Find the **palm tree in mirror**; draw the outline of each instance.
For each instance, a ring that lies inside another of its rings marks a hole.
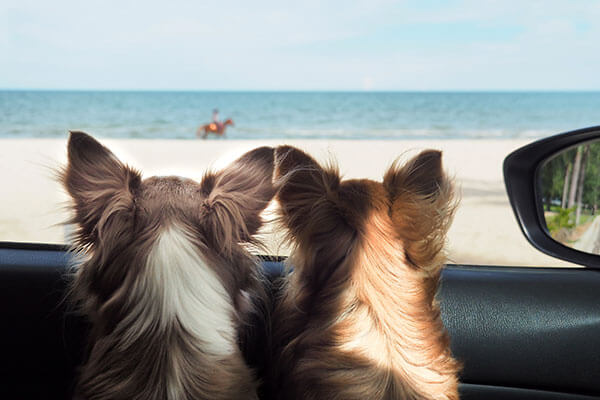
[[[591,140],[563,150],[555,154],[542,163],[538,173],[538,202],[541,206],[548,234],[555,240],[566,246],[588,253],[600,254],[600,140]]]

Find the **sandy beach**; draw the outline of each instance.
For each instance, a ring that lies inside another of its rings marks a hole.
[[[511,209],[504,188],[502,173],[502,162],[505,156],[513,150],[529,142],[525,140],[410,140],[395,141],[304,140],[256,141],[215,140],[209,141],[106,139],[100,138],[120,159],[143,172],[144,177],[155,175],[181,175],[199,180],[207,168],[218,169],[248,150],[263,145],[290,144],[306,150],[322,161],[336,159],[345,178],[368,178],[380,180],[387,167],[399,156],[407,156],[421,149],[434,148],[443,151],[446,170],[453,175],[462,194],[462,200],[448,238],[449,262],[467,264],[550,266],[566,266],[573,265],[547,256],[532,247],[521,233]],[[0,177],[2,181],[0,217],[0,241],[16,241],[62,243],[66,240],[65,227],[60,223],[69,217],[64,208],[67,197],[55,179],[56,170],[66,162],[66,139],[0,139]],[[286,254],[286,249],[279,244],[277,232],[269,232],[272,228],[266,227],[265,239],[272,254]]]

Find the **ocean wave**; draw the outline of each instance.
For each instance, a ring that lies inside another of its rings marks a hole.
[[[377,139],[382,140],[405,139],[489,139],[516,138],[533,139],[571,130],[600,124],[600,93],[372,93],[368,95],[357,93],[244,93],[217,94],[213,93],[125,92],[36,92],[0,91],[0,137],[20,138],[66,138],[70,129],[83,130],[98,136],[111,138],[194,139],[197,127],[209,121],[214,108],[221,110],[222,118],[232,116],[236,125],[227,129],[227,137],[233,139]]]

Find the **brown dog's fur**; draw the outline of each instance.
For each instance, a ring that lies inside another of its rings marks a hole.
[[[259,215],[274,195],[272,180],[273,168],[273,148],[263,147],[247,153],[223,171],[206,174],[201,183],[179,177],[154,177],[143,180],[139,172],[123,164],[106,148],[85,133],[72,132],[68,143],[68,164],[61,176],[63,184],[73,200],[74,222],[78,227],[74,240],[75,249],[82,261],[76,270],[71,292],[72,298],[89,318],[91,329],[89,357],[81,369],[75,396],[84,399],[255,399],[257,383],[240,350],[248,339],[248,322],[265,296],[257,270],[257,260],[247,252],[242,244],[255,242],[254,235],[262,223]],[[195,324],[207,316],[195,312],[197,307],[206,307],[212,318],[230,325],[235,337],[226,336],[227,326],[212,327],[216,343],[209,343]],[[223,295],[216,298],[223,309],[231,310],[230,315],[219,315],[217,305],[213,312],[211,299],[202,299],[204,282],[198,276],[215,278],[217,288],[205,287]],[[198,260],[197,266],[183,261]]]
[[[280,187],[277,195],[281,208],[281,220],[289,232],[289,240],[295,246],[289,261],[294,269],[282,290],[283,295],[273,315],[274,361],[270,376],[271,397],[279,399],[333,400],[416,399],[457,399],[457,374],[460,365],[451,356],[448,336],[441,320],[439,306],[435,297],[444,260],[443,246],[456,204],[451,183],[442,170],[440,151],[424,151],[402,166],[395,164],[387,172],[382,183],[369,180],[342,180],[334,167],[323,168],[308,155],[295,148],[286,146],[275,149],[275,177]]]

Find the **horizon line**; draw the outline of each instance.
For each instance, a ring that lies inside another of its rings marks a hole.
[[[600,89],[539,89],[534,88],[528,89],[427,89],[383,89],[379,90],[349,89],[163,89],[141,88],[8,88],[0,87],[0,92],[16,92],[20,91],[41,92],[147,92],[151,93],[170,92],[193,93],[260,93],[366,93],[364,94],[373,93],[599,93]]]

